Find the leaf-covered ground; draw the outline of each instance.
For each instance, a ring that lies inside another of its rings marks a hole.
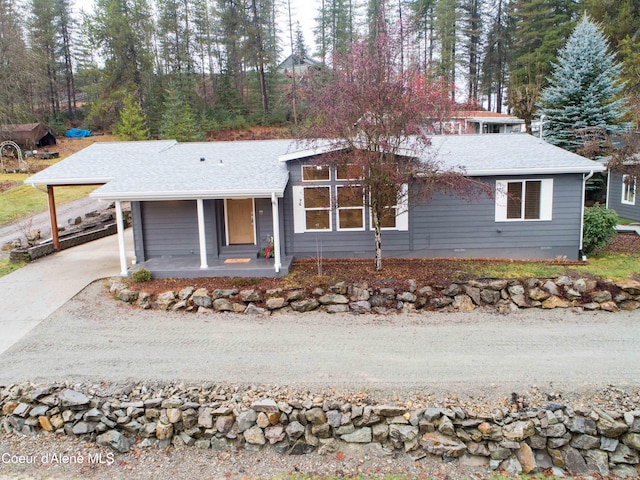
[[[132,288],[157,294],[169,290],[177,291],[187,286],[212,290],[219,288],[255,288],[270,289],[281,288],[285,289],[302,288],[310,290],[316,287],[326,287],[342,281],[350,283],[367,283],[373,287],[390,287],[399,291],[406,288],[409,279],[413,279],[421,286],[443,287],[453,282],[458,282],[486,276],[520,276],[535,275],[543,277],[563,274],[580,275],[576,268],[584,264],[580,262],[554,261],[540,262],[516,261],[493,259],[383,259],[383,271],[375,273],[372,259],[322,259],[321,263],[314,259],[302,259],[294,262],[288,276],[279,279],[259,278],[231,278],[227,277],[194,279],[157,279],[141,284],[131,283]],[[640,235],[618,235],[604,254],[610,256],[622,255],[632,255],[633,262],[640,253]]]

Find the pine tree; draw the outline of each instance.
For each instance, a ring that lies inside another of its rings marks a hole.
[[[146,125],[146,118],[142,109],[130,93],[123,100],[123,107],[120,113],[119,119],[113,131],[114,135],[123,140],[145,140],[149,138],[149,131]]]
[[[195,141],[201,141],[204,137],[200,124],[189,103],[187,102],[180,86],[172,82],[169,87],[164,105],[164,113],[162,118],[161,131],[161,137],[167,139],[173,139],[184,142]]]
[[[585,15],[559,53],[549,85],[541,94],[541,106],[546,117],[545,130],[545,138],[551,143],[575,152],[583,143],[577,130],[589,127],[596,127],[608,133],[614,133],[620,131],[621,119],[625,112],[624,100],[619,97],[623,86],[618,80],[621,69],[607,49],[607,43],[598,26]]]

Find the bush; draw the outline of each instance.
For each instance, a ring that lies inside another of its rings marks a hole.
[[[144,268],[141,268],[132,273],[132,278],[135,282],[140,283],[147,282],[151,280],[151,272]]]
[[[585,254],[590,255],[595,253],[608,245],[613,238],[617,235],[616,226],[618,224],[619,218],[615,211],[608,209],[604,206],[596,203],[593,207],[585,208],[584,220],[583,249]]]

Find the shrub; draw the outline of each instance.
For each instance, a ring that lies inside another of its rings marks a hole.
[[[132,278],[135,282],[140,283],[147,282],[151,280],[151,272],[144,268],[141,268],[132,273]]]
[[[585,209],[584,220],[583,249],[586,255],[590,255],[595,253],[608,245],[613,238],[618,234],[615,228],[618,223],[619,218],[615,211],[608,209],[604,206],[596,203],[593,207]]]

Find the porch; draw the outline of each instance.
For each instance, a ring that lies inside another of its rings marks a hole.
[[[143,267],[152,272],[154,278],[191,278],[214,277],[280,277],[288,274],[293,258],[292,256],[282,256],[280,270],[276,273],[274,257],[267,259],[263,257],[222,258],[207,255],[207,267],[201,268],[200,255],[182,255],[180,256],[164,256],[151,258],[135,265],[130,269],[129,273]]]

